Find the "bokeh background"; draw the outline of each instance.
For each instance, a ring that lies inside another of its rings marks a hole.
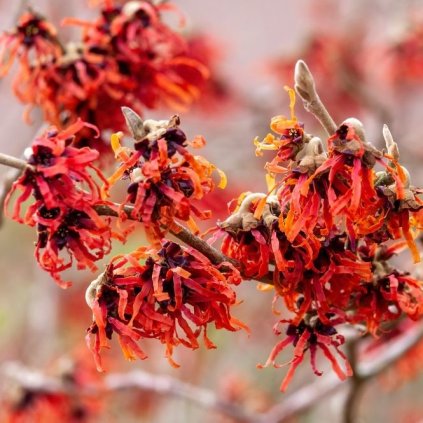
[[[369,140],[381,147],[382,123],[388,123],[401,150],[402,161],[412,173],[412,183],[418,186],[423,184],[422,149],[423,39],[423,1],[395,0],[247,0],[216,1],[174,0],[188,18],[184,33],[200,32],[211,38],[216,46],[215,72],[222,85],[221,96],[211,105],[198,105],[181,114],[183,128],[189,136],[203,134],[208,143],[203,154],[227,173],[229,181],[228,191],[212,201],[216,218],[225,218],[227,201],[245,191],[265,191],[263,165],[267,159],[254,157],[253,137],[267,135],[270,118],[278,114],[288,114],[288,98],[282,86],[292,84],[293,65],[298,58],[306,59],[315,74],[320,95],[338,122],[353,115],[363,120]],[[82,360],[85,366],[92,366],[90,354],[84,344],[85,331],[91,321],[91,314],[84,301],[84,291],[94,275],[74,272],[74,286],[64,292],[39,269],[33,257],[34,231],[5,219],[0,232],[0,261],[2,293],[0,297],[0,362],[14,360],[38,369],[57,369],[66,357]],[[212,332],[211,337],[218,346],[218,350],[177,351],[176,357],[182,367],[175,370],[166,363],[161,346],[147,344],[149,360],[127,364],[121,356],[117,342],[106,356],[106,367],[112,371],[129,371],[138,367],[157,375],[167,375],[213,391],[223,398],[231,398],[251,411],[262,411],[285,400],[278,387],[286,369],[256,370],[256,364],[265,361],[276,340],[271,328],[278,318],[271,312],[272,292],[259,292],[252,281],[237,288],[240,302],[233,313],[250,326],[252,334]],[[404,382],[404,371],[396,368],[367,386],[359,410],[360,422],[423,422],[422,390],[423,382],[417,365]],[[158,396],[144,392],[124,391],[110,396],[94,421],[109,422],[163,422],[232,421],[184,400]],[[0,81],[0,151],[20,156],[42,123],[40,114],[33,112],[33,126],[27,126],[22,119],[23,108],[12,95],[10,75]],[[83,1],[33,0],[30,5],[57,24],[66,16],[91,17],[97,13]],[[323,420],[338,422],[346,389],[341,389],[292,421],[309,422]],[[0,30],[12,28],[22,6],[20,2],[0,1]],[[290,387],[291,392],[315,378],[308,365],[304,364]],[[323,136],[322,130],[297,102],[298,119],[305,122],[307,131]],[[113,254],[132,250],[143,242],[143,235],[135,233],[125,246],[116,244]],[[148,117],[167,118],[173,111],[156,111]],[[79,30],[63,28],[63,38],[71,39]],[[416,361],[423,363],[423,353],[416,351]],[[410,38],[412,47],[400,47]],[[1,176],[5,177],[8,169],[1,167]]]

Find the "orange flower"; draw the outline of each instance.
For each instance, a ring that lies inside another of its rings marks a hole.
[[[132,218],[143,222],[148,237],[151,242],[158,246],[163,235],[161,226],[177,230],[174,226],[175,218],[185,221],[194,233],[198,233],[198,229],[192,216],[193,214],[202,219],[206,219],[211,215],[207,212],[203,212],[193,205],[192,200],[199,200],[216,186],[211,176],[216,169],[221,177],[219,187],[224,188],[226,184],[225,175],[214,166],[201,156],[194,156],[185,148],[190,144],[196,147],[201,147],[204,143],[203,137],[198,137],[202,142],[188,142],[185,133],[179,129],[179,119],[176,115],[168,121],[156,121],[148,120],[144,122],[132,111],[127,110],[123,113],[128,113],[136,119],[141,131],[136,137],[135,150],[121,147],[120,142],[121,134],[113,134],[111,143],[117,158],[123,163],[109,179],[111,186],[121,178],[129,178],[131,182],[128,188],[128,196],[122,205],[120,214],[122,219],[126,218],[123,208],[125,204],[133,204]]]
[[[234,331],[247,327],[230,315],[230,309],[236,302],[236,296],[230,285],[235,269],[229,271],[217,268],[209,260],[196,250],[183,248],[172,242],[167,241],[157,253],[151,254],[145,249],[141,249],[129,255],[115,257],[104,274],[94,281],[87,292],[87,302],[93,311],[94,323],[88,330],[87,340],[94,355],[98,370],[102,370],[100,351],[109,344],[107,338],[111,339],[113,332],[117,333],[122,351],[128,360],[148,358],[138,344],[139,339],[155,338],[165,345],[165,354],[172,366],[179,367],[172,358],[174,347],[181,344],[194,350],[199,347],[198,339],[202,333],[205,346],[209,348],[216,348],[207,335],[208,325],[213,324],[218,329]],[[145,264],[140,264],[138,259],[145,259]],[[93,334],[94,342],[89,341]]]

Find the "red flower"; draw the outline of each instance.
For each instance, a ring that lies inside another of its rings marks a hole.
[[[109,252],[111,247],[110,241],[111,233],[108,220],[101,219],[93,207],[101,202],[100,190],[95,179],[87,170],[91,169],[103,182],[108,183],[98,169],[91,164],[98,158],[98,152],[87,147],[79,149],[72,146],[73,136],[85,127],[95,128],[88,124],[79,121],[60,133],[54,127],[34,140],[28,162],[30,166],[14,184],[6,200],[6,208],[16,190],[22,191],[15,203],[12,218],[18,222],[37,227],[38,237],[35,254],[40,266],[49,272],[62,287],[69,286],[60,278],[59,273],[70,267],[75,258],[80,269],[96,270],[95,262]],[[21,216],[21,206],[32,194],[35,200],[28,208],[23,218]],[[61,257],[62,250],[68,251],[68,259]]]
[[[122,177],[131,179],[131,183],[128,188],[128,195],[122,206],[126,204],[133,204],[132,217],[143,222],[149,240],[157,245],[163,236],[161,225],[172,229],[175,218],[185,221],[193,232],[198,233],[198,229],[193,219],[192,214],[202,219],[208,218],[210,213],[201,211],[193,205],[192,200],[199,200],[215,186],[212,177],[213,170],[219,170],[201,156],[194,156],[187,150],[186,146],[202,147],[205,142],[202,137],[198,137],[192,142],[187,141],[185,133],[179,129],[179,117],[175,116],[168,121],[156,121],[148,120],[144,122],[130,109],[126,108],[123,112],[135,119],[132,124],[139,128],[140,133],[135,134],[136,141],[134,150],[120,146],[121,134],[113,134],[112,139],[112,146],[118,159],[123,162],[116,172],[108,179],[112,185]],[[219,171],[221,177],[220,188],[224,188],[226,184],[226,179],[223,173]],[[126,218],[125,214],[121,211],[121,217]]]
[[[232,215],[219,225],[220,229],[213,237],[223,236],[222,251],[230,257],[239,261],[244,277],[267,278],[272,274],[272,282],[276,293],[274,303],[280,297],[289,311],[293,314],[286,338],[276,346],[267,363],[273,362],[280,351],[291,342],[295,347],[295,357],[281,389],[285,389],[306,351],[310,348],[314,368],[316,345],[323,350],[340,377],[345,378],[351,371],[342,372],[327,346],[333,345],[337,348],[341,344],[338,338],[330,338],[337,333],[333,327],[337,323],[362,324],[375,336],[404,314],[414,320],[421,316],[422,284],[405,273],[391,267],[388,261],[398,249],[398,245],[386,246],[388,240],[404,239],[400,246],[408,245],[416,262],[420,259],[413,235],[413,229],[420,229],[423,202],[418,196],[421,190],[411,186],[407,170],[399,165],[397,147],[384,128],[388,154],[379,151],[365,140],[361,123],[355,119],[347,119],[328,140],[327,154],[319,138],[306,134],[298,124],[293,110],[295,99],[293,91],[288,89],[291,99],[291,119],[277,118],[273,121],[280,126],[281,140],[270,135],[262,142],[255,140],[258,154],[263,150],[277,150],[275,158],[264,166],[267,170],[268,194],[242,194]],[[382,164],[384,171],[376,173],[374,167],[376,163]],[[320,329],[329,336],[322,338]]]
[[[203,64],[189,56],[186,43],[182,37],[162,22],[161,11],[171,10],[173,7],[168,4],[155,5],[148,1],[142,0],[129,2],[122,6],[105,5],[102,10],[102,15],[93,23],[83,22],[70,18],[66,22],[79,24],[84,27],[83,41],[88,51],[101,57],[114,58],[122,74],[128,76],[135,85],[132,91],[136,99],[143,105],[149,108],[155,108],[164,104],[174,110],[183,110],[199,97],[204,82],[209,76],[209,71]]]
[[[221,248],[222,252],[229,257],[241,262],[244,277],[255,277],[260,278],[266,276],[269,272],[269,262],[275,258],[271,253],[270,243],[271,231],[271,226],[275,223],[279,209],[276,202],[267,202],[263,209],[262,217],[258,219],[255,218],[254,213],[257,206],[265,196],[264,194],[254,193],[244,193],[239,197],[237,207],[233,210],[233,214],[227,219],[219,224],[221,231],[217,232],[214,237],[215,239],[223,236],[223,242]]]
[[[233,331],[247,327],[230,315],[230,308],[236,304],[236,296],[230,285],[232,278],[238,279],[236,270],[224,263],[218,268],[196,250],[183,248],[173,242],[166,242],[157,254],[149,255],[145,249],[141,249],[130,255],[115,257],[104,273],[92,283],[87,292],[87,301],[93,312],[94,322],[88,330],[87,340],[94,355],[98,370],[102,370],[100,353],[102,348],[108,347],[108,341],[114,332],[117,333],[121,347],[126,358],[132,361],[136,357],[144,360],[147,356],[137,343],[141,339],[154,338],[166,346],[166,356],[172,366],[179,367],[172,359],[173,348],[181,344],[194,350],[199,347],[198,339],[202,333],[206,348],[216,348],[207,335],[208,326],[213,323],[217,329]],[[141,258],[146,259],[144,264],[138,263]],[[94,342],[90,342],[90,336],[94,336]]]
[[[36,66],[40,66],[47,62],[55,59],[61,55],[61,47],[57,37],[57,32],[53,25],[37,14],[29,10],[21,16],[19,20],[18,25],[14,31],[10,33],[6,32],[0,35],[0,77],[3,77],[8,71],[17,57],[20,65],[19,72],[14,84],[17,85],[18,81],[27,79],[32,67]]]
[[[254,141],[257,156],[262,155],[262,150],[277,150],[277,154],[271,162],[266,164],[266,169],[271,173],[283,173],[286,169],[281,167],[280,164],[289,160],[295,160],[296,154],[304,147],[305,137],[303,125],[297,119],[294,112],[295,100],[295,90],[285,87],[290,97],[290,106],[291,116],[289,119],[283,116],[277,116],[272,118],[270,126],[273,131],[280,135],[279,140],[272,134],[268,134],[261,143],[257,137]]]
[[[322,323],[315,315],[307,315],[305,319],[298,323],[294,323],[290,320],[281,320],[275,325],[274,331],[277,336],[281,334],[278,325],[282,323],[289,323],[286,333],[286,337],[274,347],[268,359],[264,365],[258,365],[259,368],[266,367],[272,363],[276,368],[283,366],[274,363],[281,351],[291,343],[294,347],[294,358],[289,362],[290,366],[287,374],[281,384],[280,390],[284,392],[287,388],[294,375],[296,368],[300,365],[304,358],[305,353],[309,350],[312,369],[317,376],[324,374],[318,370],[316,366],[316,354],[319,348],[331,364],[333,369],[340,379],[343,380],[352,375],[352,371],[345,354],[338,348],[344,344],[345,340],[343,336],[337,333],[335,326],[343,322],[343,320],[332,315],[328,316],[330,323],[326,324]],[[330,350],[331,346],[344,362],[345,370],[342,369],[334,355]]]

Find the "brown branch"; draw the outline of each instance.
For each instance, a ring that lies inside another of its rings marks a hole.
[[[222,413],[239,421],[255,423],[259,421],[261,415],[253,413],[238,405],[220,398],[212,391],[166,376],[153,375],[141,370],[136,370],[128,373],[116,374],[112,374],[105,377],[105,383],[108,390],[137,389],[146,390],[160,395],[180,398],[197,404],[208,410],[213,410]]]
[[[181,225],[175,222],[176,230],[169,230],[173,235],[181,241],[196,249],[208,258],[214,264],[220,264],[224,262],[229,262],[239,267],[240,265],[238,262],[226,256],[203,240],[192,233],[187,229]],[[99,215],[118,217],[118,213],[110,207],[106,205],[97,205],[93,207]],[[139,220],[132,217],[133,207],[128,205],[124,206],[124,211],[129,219],[139,221]],[[120,207],[120,204],[115,204],[116,208]]]
[[[227,257],[219,251],[200,238],[196,236],[184,227],[176,223],[177,230],[170,230],[171,233],[180,240],[190,246],[196,249],[206,256],[214,264],[220,264],[224,262],[230,262],[239,267],[239,263]],[[0,153],[0,164],[21,170],[29,169],[34,170],[34,168],[25,161],[21,159],[8,155]],[[98,214],[108,216],[118,217],[118,213],[107,205],[96,205],[94,208]],[[129,219],[136,220],[131,215],[133,208],[132,206],[125,206],[124,210]],[[119,206],[117,203],[116,205],[117,209]]]
[[[202,253],[205,256],[214,264],[217,265],[226,262],[232,264],[242,271],[242,267],[239,262],[228,257],[202,239],[195,235],[183,226],[175,222],[173,226],[177,229],[171,229],[169,232],[181,241]],[[26,169],[30,169],[34,171],[34,168],[25,161],[15,157],[0,153],[0,164],[22,170]],[[118,217],[119,215],[117,211],[105,204],[99,204],[94,206],[94,208],[99,215]],[[129,219],[139,221],[139,220],[132,217],[133,206],[126,205],[123,209]],[[270,271],[269,276],[260,279],[260,282],[271,284],[273,283],[272,275]],[[120,206],[119,204],[115,204],[117,210]]]
[[[170,230],[169,232],[178,239],[186,244],[199,251],[210,260],[213,264],[230,263],[239,269],[242,275],[242,264],[236,260],[228,257],[202,239],[195,235],[183,226],[174,221],[174,226],[176,226],[178,230]],[[118,213],[113,209],[107,205],[95,205],[94,208],[99,215],[118,217]],[[268,284],[273,286],[273,274],[270,270],[267,276],[259,278],[249,278],[249,279]],[[123,209],[129,219],[131,220],[140,221],[137,219],[133,218],[131,214],[133,210],[133,206],[126,205]],[[116,208],[120,207],[119,203],[114,205]]]
[[[304,107],[307,111],[313,114],[317,120],[318,120],[329,136],[333,135],[336,131],[337,127],[335,122],[322,102],[316,90],[314,79],[308,67],[304,61],[298,60],[295,67],[295,89],[298,95],[302,98]]]

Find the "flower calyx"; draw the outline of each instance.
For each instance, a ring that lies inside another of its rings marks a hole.
[[[219,227],[229,233],[236,234],[240,231],[249,231],[256,228],[260,225],[263,225],[269,228],[277,221],[280,213],[280,207],[278,199],[275,195],[266,195],[262,193],[249,193],[244,198],[236,211],[224,221],[218,224]],[[265,202],[260,219],[255,216],[255,211],[259,204],[265,200]]]

